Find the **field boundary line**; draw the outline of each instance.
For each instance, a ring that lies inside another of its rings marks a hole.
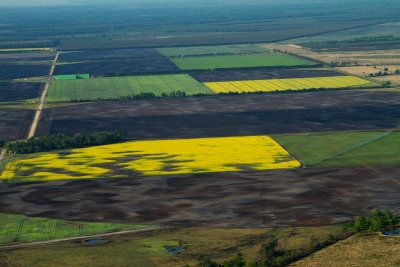
[[[40,97],[38,109],[37,109],[33,120],[29,131],[27,139],[34,137],[38,126],[42,111],[44,108],[46,102],[46,98],[48,93],[48,91],[52,77],[53,74],[55,70],[56,64],[58,60],[60,52],[57,51],[49,73],[49,75],[47,79],[43,90]]]
[[[128,230],[116,232],[112,232],[100,234],[88,235],[74,237],[64,238],[55,239],[51,240],[37,241],[33,242],[16,244],[8,245],[4,245],[0,246],[0,250],[5,250],[22,248],[38,246],[64,242],[69,241],[74,241],[83,239],[98,238],[110,236],[128,234],[137,233],[148,232],[156,230],[162,230],[172,228],[170,227],[151,227],[153,228],[140,229],[132,230]]]
[[[390,131],[385,132],[382,134],[372,138],[366,140],[360,143],[354,145],[341,151],[334,154],[328,157],[322,159],[318,161],[311,164],[311,166],[314,166],[330,160],[343,155],[347,153],[355,150],[369,144],[380,140],[394,133],[394,130],[390,130]]]

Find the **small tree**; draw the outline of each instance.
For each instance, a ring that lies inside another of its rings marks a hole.
[[[366,217],[364,216],[356,216],[354,223],[353,230],[356,233],[366,232],[369,228],[370,224]]]
[[[1,139],[0,140],[0,148],[3,148],[5,145],[5,141]]]

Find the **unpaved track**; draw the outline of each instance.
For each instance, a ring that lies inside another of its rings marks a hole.
[[[6,151],[5,149],[1,149],[0,152],[0,167],[1,165],[5,155]]]
[[[55,239],[53,240],[41,241],[26,243],[16,244],[10,245],[0,246],[0,250],[6,250],[15,249],[45,245],[63,242],[69,241],[73,241],[92,238],[100,238],[110,236],[120,235],[145,232],[164,229],[168,228],[166,227],[161,228],[159,227],[155,227],[153,228],[142,229],[134,230],[124,231],[108,233],[93,235],[88,235],[76,237],[66,238]]]
[[[28,139],[34,137],[36,132],[37,127],[41,116],[42,111],[46,102],[46,99],[52,75],[53,75],[59,55],[59,52],[57,52],[54,60],[48,77],[40,98],[39,106],[36,112],[28,135]]]

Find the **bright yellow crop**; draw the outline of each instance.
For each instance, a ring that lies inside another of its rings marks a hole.
[[[326,88],[331,89],[338,88],[342,88],[367,85],[371,83],[370,81],[351,76],[335,76],[333,77],[298,78],[280,79],[261,80],[243,81],[219,82],[215,82],[205,83],[203,84],[216,93],[243,92],[270,92],[275,91],[296,90],[315,89]]]
[[[138,175],[156,175],[202,173],[207,172],[231,172],[247,170],[261,170],[294,168],[299,167],[300,163],[291,157],[281,146],[268,136],[249,136],[247,137],[231,137],[144,141],[135,141],[117,144],[70,150],[66,153],[49,153],[34,155],[17,161],[7,166],[7,171],[0,176],[1,179],[19,178],[25,180],[82,179],[88,178],[111,177],[134,177]]]

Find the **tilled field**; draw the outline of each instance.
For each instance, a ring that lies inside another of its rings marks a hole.
[[[0,82],[0,102],[11,101],[15,101],[22,100],[31,99],[39,97],[41,89],[44,87],[43,83],[22,83]]]
[[[38,132],[42,135],[60,133],[71,134],[83,131],[87,132],[118,129],[127,132],[129,139],[156,139],[202,137],[246,135],[255,135],[283,133],[357,130],[380,129],[388,129],[396,127],[400,117],[400,99],[398,93],[387,92],[355,91],[343,92],[319,92],[300,94],[295,93],[264,95],[220,96],[210,97],[165,99],[141,101],[113,102],[103,102],[79,105],[79,109],[74,106],[46,109]]]
[[[239,70],[227,70],[221,71],[199,72],[190,75],[200,82],[214,82],[233,81],[256,80],[274,79],[293,78],[325,77],[338,76],[344,75],[342,73],[330,70],[314,69],[272,69],[268,70],[256,69],[245,70],[247,71]]]
[[[0,139],[9,140],[13,140],[22,139],[26,138],[29,130],[30,124],[33,118],[34,114],[34,110],[24,109],[20,109],[0,108]]]
[[[356,214],[362,214],[374,207],[396,208],[400,203],[398,196],[400,189],[398,181],[399,166],[388,167],[369,167],[334,169],[306,169],[271,171],[256,171],[237,173],[218,173],[122,179],[105,179],[78,181],[64,181],[41,183],[10,184],[1,189],[0,212],[22,213],[26,215],[85,221],[112,221],[138,223],[152,223],[183,226],[194,225],[203,225],[239,227],[319,225],[338,223],[349,219]]]

